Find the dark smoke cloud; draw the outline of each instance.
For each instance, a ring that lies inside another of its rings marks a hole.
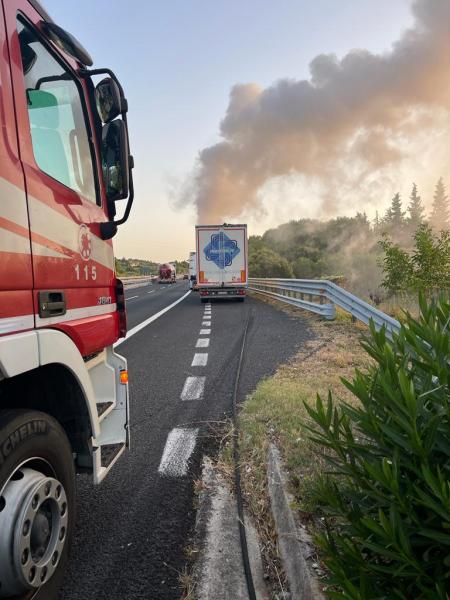
[[[358,183],[375,170],[400,163],[408,154],[408,144],[427,127],[436,127],[436,114],[448,121],[450,106],[450,0],[415,0],[412,5],[415,23],[386,54],[376,55],[364,50],[351,51],[341,59],[333,55],[319,55],[310,62],[310,80],[283,79],[264,89],[254,84],[238,84],[231,91],[228,109],[220,127],[222,141],[201,151],[195,172],[187,194],[194,198],[200,222],[213,222],[261,209],[258,192],[270,179],[295,173],[323,182],[327,189]],[[336,209],[336,200],[332,194],[324,194],[324,212],[330,214]]]

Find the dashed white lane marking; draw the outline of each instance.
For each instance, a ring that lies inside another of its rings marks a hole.
[[[168,435],[163,453],[158,470],[160,474],[173,477],[178,477],[185,476],[188,470],[190,457],[195,447],[197,437],[199,429],[174,428]]]
[[[139,296],[137,295],[135,296],[134,296],[126,298],[126,301],[128,301],[132,299],[138,298]]]
[[[198,348],[202,347],[204,348],[209,346],[210,339],[208,338],[199,338],[196,343],[196,347]]]
[[[150,294],[154,292],[156,290],[150,290],[152,291],[148,291],[147,294]]]
[[[211,329],[200,329],[199,335],[210,335],[211,333]]]
[[[195,353],[193,359],[191,366],[193,367],[196,366],[205,366],[207,365],[208,357],[208,353]]]
[[[202,326],[209,327],[211,326],[211,322],[209,321],[203,321],[202,324]]]
[[[151,323],[156,320],[175,306],[184,300],[191,292],[190,290],[187,292],[177,300],[163,309],[157,313],[153,315],[138,325],[128,331],[126,338],[118,340],[113,346],[116,347],[124,342],[144,328]]]
[[[203,395],[206,378],[205,376],[187,376],[181,395],[181,400],[187,401],[188,400],[196,400],[200,399]]]

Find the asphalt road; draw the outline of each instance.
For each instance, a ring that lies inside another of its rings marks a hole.
[[[246,320],[250,319],[240,393],[241,399],[253,390],[260,379],[273,373],[278,364],[287,360],[309,335],[306,322],[292,318],[262,302],[248,297],[243,304],[230,301],[212,302],[209,320],[209,304],[201,304],[197,294],[192,293],[181,302],[120,345],[116,350],[128,358],[130,378],[131,412],[131,450],[123,456],[100,487],[93,487],[87,474],[78,476],[78,527],[70,566],[60,598],[64,600],[177,600],[181,595],[178,577],[186,562],[184,552],[193,529],[195,517],[193,490],[195,480],[199,478],[202,453],[215,450],[214,425],[231,415],[231,401],[243,330]],[[187,281],[171,285],[151,284],[126,291],[129,330],[174,302],[188,291]],[[195,354],[197,363],[208,362],[203,366],[192,366]]]

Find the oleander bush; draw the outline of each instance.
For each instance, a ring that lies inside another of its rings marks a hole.
[[[359,403],[336,402],[330,392],[327,401],[318,396],[315,407],[304,404],[311,420],[305,426],[330,465],[329,473],[323,475],[315,489],[326,526],[318,539],[330,577],[327,590],[329,597],[357,600],[391,599],[414,600],[448,599],[450,595],[450,348],[450,304],[444,299],[428,303],[421,297],[419,318],[406,317],[399,334],[390,342],[384,330],[378,332],[371,326],[370,335],[362,345],[373,361],[366,371],[356,371],[353,381],[343,381]]]

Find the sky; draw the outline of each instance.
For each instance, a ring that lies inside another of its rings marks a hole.
[[[413,22],[409,0],[206,0],[127,0],[80,0],[76,1],[44,0],[43,4],[56,22],[76,36],[92,55],[95,67],[108,67],[114,70],[123,85],[128,100],[131,151],[134,156],[135,199],[132,213],[127,223],[120,228],[114,242],[116,256],[151,259],[159,262],[186,258],[194,246],[194,228],[197,218],[194,204],[184,199],[201,150],[220,141],[220,124],[227,110],[231,89],[237,84],[255,83],[265,88],[284,78],[296,80],[309,78],[309,64],[317,54],[334,53],[339,58],[354,48],[364,48],[375,54],[389,52],[392,45]],[[268,194],[270,205],[266,211],[246,214],[250,234],[261,234],[268,228],[290,219],[313,215],[306,205],[284,201],[288,193],[279,181]]]

